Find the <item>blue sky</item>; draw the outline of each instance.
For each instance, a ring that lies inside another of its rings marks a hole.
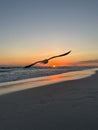
[[[72,62],[79,61],[92,60],[97,61],[98,57],[98,1],[96,0],[0,0],[0,54],[1,52],[0,59],[0,64],[25,64],[34,61],[34,60],[62,53],[71,49],[72,53],[69,57],[69,58]]]

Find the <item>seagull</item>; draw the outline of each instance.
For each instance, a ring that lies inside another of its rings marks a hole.
[[[49,61],[50,60],[54,58],[61,57],[67,55],[71,52],[71,50],[63,54],[51,57],[50,58],[39,61],[33,63],[24,67],[24,68],[28,68],[38,63],[47,64]]]

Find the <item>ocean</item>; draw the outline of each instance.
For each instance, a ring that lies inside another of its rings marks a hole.
[[[0,67],[0,95],[13,92],[22,90],[30,88],[37,87],[49,84],[51,84],[64,81],[77,79],[82,78],[84,78],[91,75],[95,73],[95,69],[96,70],[98,69],[94,67],[82,67],[73,66],[69,67],[57,67],[53,68],[49,67],[34,67],[30,68],[14,67]]]

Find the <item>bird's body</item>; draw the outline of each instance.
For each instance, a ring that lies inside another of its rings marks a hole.
[[[23,68],[28,68],[38,63],[48,64],[46,63],[50,62],[48,61],[54,58],[61,57],[69,54],[71,51],[67,51],[69,52],[63,54],[51,57],[50,58],[39,61],[35,62],[32,64],[26,66]]]
[[[46,64],[48,63],[48,59],[44,59],[46,60],[42,60],[41,63]]]

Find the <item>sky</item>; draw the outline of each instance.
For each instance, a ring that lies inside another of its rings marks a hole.
[[[48,64],[49,66],[54,65],[58,66],[71,65],[98,65],[98,0],[0,0],[0,65],[20,65],[24,66],[25,65],[30,64],[38,60],[41,60],[53,56],[64,53],[70,50],[73,50],[70,54],[65,57],[60,58],[51,60]]]

